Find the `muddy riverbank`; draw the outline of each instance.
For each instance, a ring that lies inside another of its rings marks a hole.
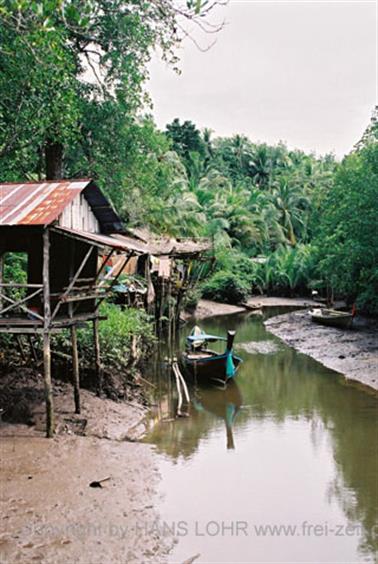
[[[136,441],[144,429],[143,422],[145,409],[137,403],[115,402],[109,399],[100,399],[87,390],[82,390],[82,414],[73,414],[73,391],[69,384],[59,383],[55,386],[54,397],[56,413],[57,435],[52,439],[44,439],[45,410],[43,401],[33,401],[29,406],[29,424],[1,422],[0,429],[2,463],[0,467],[2,516],[2,531],[0,537],[0,560],[5,563],[29,563],[34,561],[46,563],[76,562],[83,563],[163,562],[172,541],[158,525],[157,496],[156,489],[159,480],[157,458],[150,446]],[[101,487],[90,487],[89,483],[110,477]],[[34,387],[42,392],[42,382],[37,382]]]
[[[349,380],[354,380],[378,391],[378,322],[360,318],[356,318],[353,330],[341,330],[316,324],[312,322],[306,311],[299,311],[271,318],[265,322],[267,329],[286,343],[297,350],[312,357],[326,366],[342,374]]]

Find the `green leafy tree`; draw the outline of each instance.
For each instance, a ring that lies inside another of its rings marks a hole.
[[[367,311],[378,312],[378,226],[377,222],[378,212],[378,140],[375,140],[345,158],[336,175],[334,188],[327,195],[323,204],[323,215],[317,238],[319,253],[319,273],[338,293],[342,293],[351,300],[357,300],[357,304]]]
[[[0,0],[0,71],[0,164],[3,179],[11,180],[20,176],[57,178],[64,176],[64,155],[68,147],[72,148],[84,134],[92,133],[100,114],[110,120],[109,135],[113,133],[111,112],[130,118],[145,100],[143,87],[152,50],[157,47],[161,48],[164,58],[175,64],[174,50],[184,35],[183,21],[197,22],[203,26],[202,2],[189,2],[183,6],[164,0],[145,2],[141,0],[66,0]],[[206,14],[217,2],[207,7]]]
[[[205,155],[205,145],[202,139],[200,130],[189,120],[184,121],[181,125],[179,118],[175,118],[171,124],[167,124],[166,129],[166,134],[172,143],[172,147],[184,160],[188,166],[193,158],[193,153],[197,153],[203,159]]]

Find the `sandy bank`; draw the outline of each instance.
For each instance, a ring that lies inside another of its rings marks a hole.
[[[319,303],[315,302],[309,298],[290,298],[271,296],[254,296],[249,298],[247,302],[247,306],[255,308],[276,307],[284,307],[282,308],[290,307],[294,308],[319,307]]]
[[[158,480],[156,456],[149,445],[133,442],[143,429],[142,420],[145,411],[138,406],[98,398],[86,390],[82,391],[82,414],[73,414],[72,388],[69,384],[55,385],[55,400],[58,436],[50,440],[43,438],[44,420],[44,404],[33,403],[31,416],[35,425],[1,423],[0,429],[2,462],[0,467],[2,516],[2,531],[0,535],[0,561],[6,563],[21,562],[61,563],[74,562],[83,564],[139,562],[164,562],[171,541],[157,524],[158,514],[156,509],[157,499],[156,488]],[[88,484],[110,476],[101,488],[92,488]]]
[[[203,299],[199,300],[197,307],[194,313],[185,315],[185,320],[194,317],[198,320],[214,316],[238,314],[251,310],[257,310],[272,307],[293,308],[319,307],[318,303],[306,298],[288,298],[280,297],[254,296],[247,301],[245,307],[241,305],[239,306],[221,303]]]
[[[227,304],[216,302],[210,300],[200,299],[194,313],[187,316],[187,318],[192,317],[192,316],[200,320],[209,317],[221,315],[230,315],[240,313],[246,311],[244,307]]]
[[[342,374],[348,379],[355,380],[378,391],[378,322],[369,322],[356,318],[354,329],[348,330],[341,330],[323,326],[313,323],[306,312],[300,311],[271,318],[265,322],[266,328],[289,345],[301,352],[313,357],[324,365]]]

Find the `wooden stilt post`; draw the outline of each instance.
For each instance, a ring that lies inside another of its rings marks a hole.
[[[71,328],[72,357],[73,377],[74,396],[75,410],[75,414],[80,414],[81,410],[80,405],[80,386],[79,363],[78,351],[77,334],[77,330],[76,325],[72,325]]]
[[[169,278],[168,285],[168,292],[167,290],[168,296],[168,338],[169,358],[171,359],[172,352],[173,348],[172,335],[172,322],[171,291],[171,278]]]
[[[94,339],[95,359],[96,374],[97,384],[97,394],[100,398],[103,384],[103,371],[101,363],[100,349],[99,330],[99,319],[95,318],[93,321],[93,335]]]
[[[53,399],[51,377],[51,361],[50,338],[50,323],[51,319],[50,298],[49,260],[50,247],[49,230],[46,228],[43,233],[43,288],[44,310],[43,350],[45,399],[46,405],[46,436],[50,438],[54,433],[54,414]]]
[[[73,320],[73,305],[71,301],[68,305],[69,318],[70,317],[73,324],[72,324],[70,328],[71,337],[72,357],[73,382],[74,394],[75,414],[81,414],[80,397],[80,384],[79,361],[78,351],[77,332],[77,328]],[[70,284],[71,286],[74,279],[75,257],[75,242],[71,240],[70,267]]]
[[[4,255],[2,251],[0,251],[0,286],[3,282],[4,263]],[[0,294],[0,310],[2,309],[3,302]],[[0,289],[0,293],[1,293],[2,289],[1,287]]]

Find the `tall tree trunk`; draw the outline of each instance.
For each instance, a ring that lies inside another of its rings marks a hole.
[[[47,139],[45,147],[45,155],[46,177],[47,180],[53,180],[62,179],[63,175],[63,145],[58,142],[54,142]]]

